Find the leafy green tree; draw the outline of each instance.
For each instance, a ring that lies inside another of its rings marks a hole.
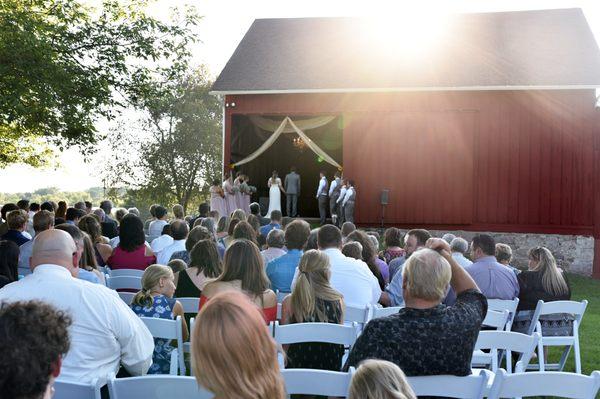
[[[202,68],[192,72],[185,72],[184,65],[180,64],[163,70],[153,77],[145,80],[137,90],[140,95],[136,97],[136,105],[143,115],[138,122],[135,129],[122,124],[117,130],[115,137],[112,141],[115,145],[112,162],[107,162],[107,176],[112,177],[112,184],[128,186],[135,191],[131,195],[139,200],[149,198],[146,202],[179,203],[186,209],[191,204],[207,196],[211,180],[220,175],[222,111],[219,99],[209,93],[212,82],[208,79],[206,70]],[[139,131],[145,132],[147,138],[143,139]]]
[[[104,0],[98,10],[75,0],[1,0],[0,8],[0,167],[18,161],[38,165],[44,161],[46,152],[35,137],[48,137],[61,149],[69,145],[78,144],[88,146],[97,142],[99,138],[94,123],[101,118],[113,119],[121,107],[145,93],[139,91],[157,65],[184,62],[189,56],[189,45],[195,41],[194,28],[199,20],[194,10],[189,8],[173,16],[172,22],[166,23],[146,15],[147,0]]]

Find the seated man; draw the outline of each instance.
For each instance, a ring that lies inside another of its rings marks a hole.
[[[452,257],[449,245],[443,239],[433,238],[426,243],[428,248],[417,251],[406,262],[403,269],[403,291],[405,307],[396,314],[387,317],[375,319],[369,322],[353,347],[344,368],[346,370],[351,366],[356,367],[362,360],[372,358],[390,361],[396,364],[409,376],[445,374],[463,376],[471,374],[471,359],[481,325],[487,311],[487,300],[479,291],[474,281]],[[448,307],[440,303],[446,294],[449,283],[459,295],[455,305]]]
[[[452,255],[459,265],[466,267],[472,265],[472,261],[465,257],[469,249],[469,245],[467,241],[460,237],[456,237],[450,243]]]
[[[258,203],[254,202],[255,203],[250,204],[250,208],[251,214],[255,215],[258,219],[261,227],[269,224],[270,223],[270,219],[262,216],[261,213],[260,206]]]
[[[170,245],[167,246],[157,253],[157,264],[167,265],[170,260],[172,255],[176,252],[187,250],[185,245],[187,237],[189,233],[189,229],[188,224],[183,220],[179,220],[177,219],[170,223],[171,229],[171,234],[173,241]]]
[[[285,238],[284,231],[279,229],[272,229],[267,236],[266,241],[267,248],[261,251],[261,254],[264,260],[264,264],[267,265],[271,261],[284,255],[286,252],[283,248],[285,244]]]
[[[54,229],[40,232],[34,241],[31,265],[33,273],[22,280],[9,284],[0,290],[0,302],[10,302],[32,300],[39,300],[51,305],[69,315],[73,322],[68,331],[72,344],[67,354],[63,359],[61,377],[83,383],[89,383],[95,378],[105,379],[112,372],[116,373],[122,364],[131,375],[141,375],[146,374],[151,364],[154,347],[153,337],[144,324],[120,298],[116,292],[104,286],[77,279],[78,269],[78,249],[72,237],[65,231]]]
[[[53,397],[52,387],[54,380],[60,375],[62,357],[68,352],[70,343],[68,329],[72,321],[66,313],[37,300],[10,304],[3,304],[0,308],[0,352],[0,397],[5,398],[36,399],[49,399]]]
[[[273,229],[281,229],[282,214],[281,211],[277,210],[273,210],[271,213],[271,219],[270,223],[260,228],[260,233],[265,239],[266,240],[268,233]]]
[[[266,273],[271,283],[271,287],[274,291],[278,290],[281,292],[291,292],[291,284],[298,265],[303,254],[303,249],[307,243],[310,232],[310,226],[305,220],[294,220],[285,228],[285,242],[288,252],[281,256],[269,262],[266,268]]]
[[[31,240],[24,234],[27,227],[28,215],[26,211],[19,209],[10,212],[7,216],[7,220],[8,230],[0,239],[5,240],[13,241],[19,246],[20,246]]]

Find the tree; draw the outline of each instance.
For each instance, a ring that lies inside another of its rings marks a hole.
[[[194,28],[200,20],[192,8],[181,14],[175,14],[172,22],[164,23],[145,14],[146,0],[104,0],[98,11],[75,0],[1,0],[0,6],[0,141],[0,167],[19,160],[36,165],[44,160],[44,154],[39,154],[37,137],[47,137],[60,147],[76,144],[87,146],[96,143],[99,137],[93,124],[100,118],[114,119],[121,107],[131,101],[131,95],[140,95],[138,82],[146,80],[158,64],[184,61],[189,56],[189,44],[195,41]]]
[[[136,130],[121,124],[113,141],[117,146],[112,164],[108,163],[107,176],[112,177],[112,184],[123,184],[135,190],[131,196],[136,198],[145,197],[154,202],[177,202],[186,209],[199,196],[207,196],[211,181],[220,175],[222,112],[218,98],[209,94],[211,83],[204,68],[191,72],[184,72],[183,65],[176,65],[145,81],[139,89],[136,104],[143,114],[138,123],[138,129],[146,132],[147,138],[142,140]]]

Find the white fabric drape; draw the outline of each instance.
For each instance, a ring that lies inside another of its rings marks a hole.
[[[334,120],[336,116],[326,116],[313,118],[296,122],[293,122],[289,117],[285,117],[281,123],[277,126],[277,122],[258,116],[250,116],[251,121],[264,130],[273,131],[273,133],[259,148],[247,157],[231,165],[233,168],[247,163],[255,159],[267,150],[279,137],[283,133],[294,133],[298,134],[311,150],[321,157],[325,161],[341,170],[343,168],[336,161],[325,152],[304,133],[303,130],[313,129],[327,124]]]

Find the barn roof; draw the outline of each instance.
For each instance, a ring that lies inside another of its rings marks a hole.
[[[453,15],[443,27],[447,30],[437,39],[438,43],[419,57],[406,57],[394,45],[394,40],[386,41],[387,47],[365,32],[374,22],[361,18],[300,18],[255,20],[214,84],[213,92],[223,94],[340,92],[438,90],[500,90],[584,88],[600,87],[600,52],[581,9],[544,10],[467,14]]]

